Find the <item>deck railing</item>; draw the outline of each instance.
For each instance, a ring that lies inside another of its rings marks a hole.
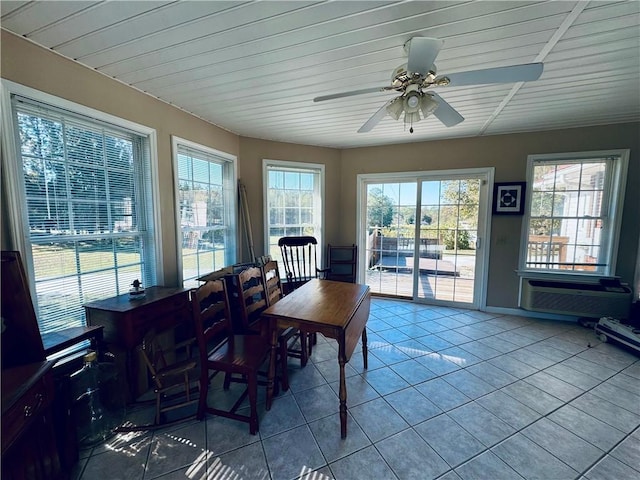
[[[562,268],[566,264],[567,246],[570,237],[560,236],[530,235],[527,248],[527,268]]]

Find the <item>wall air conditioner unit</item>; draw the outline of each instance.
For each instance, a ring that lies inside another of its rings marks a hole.
[[[524,309],[532,311],[596,318],[606,316],[621,319],[628,319],[632,300],[632,293],[630,288],[615,281],[603,280],[599,283],[584,283],[564,281],[554,281],[527,279],[522,279],[522,285],[520,306]]]

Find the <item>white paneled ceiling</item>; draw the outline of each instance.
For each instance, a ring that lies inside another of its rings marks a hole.
[[[342,148],[640,121],[640,1],[358,1],[268,1],[257,2],[221,1],[1,1],[1,27],[242,136]],[[433,116],[414,124],[414,134],[402,122],[387,116],[369,133],[356,133],[363,123],[398,92],[378,92],[314,103],[312,98],[346,91],[389,86],[393,69],[407,61],[403,43],[415,36],[435,37],[445,41],[436,61],[438,75],[531,62],[544,62],[542,77],[533,82],[434,88],[466,120],[448,129]]]

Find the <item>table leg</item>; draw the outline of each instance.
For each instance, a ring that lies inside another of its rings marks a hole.
[[[339,359],[338,357],[340,371],[339,390],[339,396],[340,404],[339,409],[341,429],[341,438],[346,438],[347,434],[347,407],[346,403],[347,397],[346,381],[345,376],[345,367],[346,361],[344,349],[344,345],[340,343],[339,348]]]
[[[276,376],[276,364],[278,337],[277,325],[275,320],[273,320],[270,327],[271,349],[267,382],[267,387],[266,410],[270,410],[272,403],[274,388],[274,382],[277,381]]]
[[[363,329],[361,337],[362,341],[363,364],[364,368],[364,369],[368,369],[368,355],[367,342],[367,338],[366,325]]]

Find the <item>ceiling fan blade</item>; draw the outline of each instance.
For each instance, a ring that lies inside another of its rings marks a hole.
[[[432,114],[441,121],[445,126],[450,127],[454,126],[460,123],[464,120],[464,117],[461,115],[449,104],[441,97],[434,92],[430,92],[430,95],[438,102],[438,106]]]
[[[440,76],[435,79],[436,85],[439,80],[445,77],[449,79],[448,86],[461,86],[482,84],[503,83],[512,83],[537,80],[541,76],[543,69],[543,63],[532,63],[526,64],[484,69],[464,72],[454,73]]]
[[[444,43],[442,40],[433,38],[423,37],[414,37],[410,40],[409,47],[407,69],[409,72],[425,74],[431,69],[438,54]]]
[[[368,132],[372,130],[384,117],[387,113],[386,109],[388,105],[392,102],[392,100],[387,102],[363,124],[357,132],[360,133]]]
[[[370,88],[351,91],[328,95],[321,96],[313,98],[313,102],[317,102],[352,96],[369,93],[380,92],[393,89],[392,87],[388,87],[374,87]]]

